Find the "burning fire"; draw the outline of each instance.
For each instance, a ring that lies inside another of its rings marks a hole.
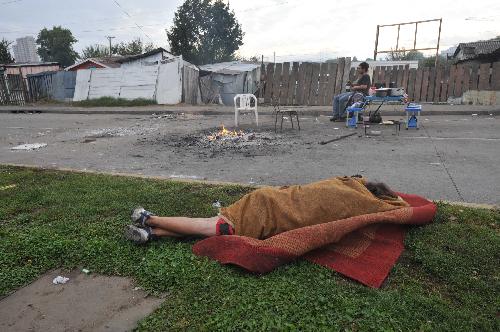
[[[208,136],[207,137],[209,141],[212,141],[220,139],[232,139],[239,138],[243,136],[244,136],[244,132],[240,130],[241,131],[237,131],[235,130],[231,131],[226,129],[222,123],[220,131]]]

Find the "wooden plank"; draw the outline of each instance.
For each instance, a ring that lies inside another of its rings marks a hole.
[[[308,105],[318,105],[317,101],[318,99],[319,86],[319,82],[320,76],[319,78],[320,70],[320,63],[313,63],[312,66],[312,71],[310,89],[309,96]]]
[[[282,83],[280,91],[280,104],[285,105],[287,104],[288,99],[288,95],[289,87],[288,89],[289,84],[290,74],[290,64],[289,62],[285,62],[284,64],[283,62],[282,73]]]
[[[266,67],[264,63],[261,64],[260,81],[258,95],[256,95],[260,98],[264,98],[264,91],[266,76]]]
[[[335,86],[334,95],[341,94],[339,93],[343,92],[344,88],[342,85],[343,73],[344,75],[345,58],[339,58],[337,64],[337,70]]]
[[[403,81],[404,71],[404,67],[405,66],[401,65],[399,67],[398,65],[397,73],[396,77],[397,77],[396,81],[397,83],[397,87],[403,87]]]
[[[446,102],[448,98],[448,88],[449,82],[448,84],[450,72],[450,66],[446,65],[448,66],[445,66],[443,71],[441,92],[439,101],[442,102]]]
[[[479,77],[478,90],[490,90],[490,63],[484,63],[480,65],[479,73]]]
[[[273,88],[272,99],[275,102],[279,102],[280,94],[282,79],[281,74],[282,76],[282,63],[275,63],[274,72]]]
[[[455,87],[453,91],[453,95],[456,97],[458,97],[462,96],[463,92],[462,85],[464,78],[464,66],[461,64],[459,64],[455,70],[456,71],[455,80]]]
[[[355,68],[351,68],[349,72],[349,78],[348,80],[352,82],[354,82],[356,79],[356,70]]]
[[[333,99],[335,92],[336,83],[336,79],[338,64],[336,63],[329,63],[328,70],[328,79],[327,90],[325,98],[325,104],[328,105],[332,105],[333,103]]]
[[[312,79],[313,64],[311,63],[307,63],[305,75],[306,75],[305,79],[304,90],[304,97],[302,105],[309,105],[309,101],[311,89]]]
[[[423,70],[422,84],[421,91],[420,101],[425,101],[427,100],[427,96],[429,83],[429,71],[430,73],[429,67],[424,67]]]
[[[434,95],[435,86],[436,72],[436,68],[431,66],[429,76],[429,80],[428,91],[426,101],[431,102],[433,101]]]
[[[450,68],[448,83],[448,97],[454,97],[455,95],[455,89],[457,78],[458,73],[457,69],[457,65],[451,65]]]
[[[408,86],[409,72],[409,66],[408,64],[404,66],[403,73],[403,78],[402,85],[400,85],[406,89],[404,90],[406,90]]]
[[[373,86],[375,82],[378,82],[380,70],[380,66],[376,66],[373,70],[372,80],[372,84]]]
[[[460,93],[460,96],[462,96],[464,92],[469,90],[471,82],[470,83],[471,77],[471,66],[467,65],[463,65],[463,75],[461,91],[460,91],[456,93]]]
[[[386,74],[385,76],[386,68],[384,67],[380,67],[379,76],[378,82],[375,83],[378,83],[385,84],[385,80]]]
[[[477,64],[473,64],[472,66],[470,78],[470,90],[478,90],[479,69],[479,65]]]
[[[290,76],[288,90],[287,101],[286,105],[293,105],[295,102],[295,98],[297,83],[298,76],[299,64],[298,62],[293,62],[292,69]]]
[[[390,79],[390,83],[392,82],[396,84],[397,87],[397,81],[398,65],[397,67],[396,65],[392,67]]]
[[[421,101],[421,93],[423,74],[423,68],[418,68],[416,72],[416,76],[414,88],[414,100],[417,101]]]
[[[344,71],[342,81],[342,86],[345,87],[348,80],[351,66],[351,59],[352,58],[349,57],[345,58]]]
[[[329,63],[321,63],[320,68],[319,86],[317,104],[315,105],[327,105],[325,101],[325,97],[327,93],[328,73],[328,67]]]
[[[500,61],[492,64],[492,70],[491,85],[491,89],[496,91],[500,91]]]
[[[438,102],[439,100],[441,90],[442,86],[442,79],[443,71],[443,67],[442,65],[438,65],[436,72],[435,84],[434,91],[433,102]]]
[[[302,105],[304,97],[304,90],[305,80],[306,74],[305,76],[306,71],[307,63],[303,62],[304,63],[300,63],[298,74],[298,80],[295,104],[300,105]]]
[[[391,81],[392,69],[392,67],[388,66],[386,66],[385,69],[384,83],[386,88],[388,88]]]
[[[270,103],[271,101],[273,89],[274,75],[274,63],[270,63],[267,65],[266,76],[265,90],[264,99],[265,103]]]
[[[410,68],[408,87],[408,92],[407,92],[409,99],[413,101],[414,99],[414,94],[415,88],[414,90],[415,85],[416,75],[416,70],[417,69],[413,68],[411,70]]]

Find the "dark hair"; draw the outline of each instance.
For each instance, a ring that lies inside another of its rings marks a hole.
[[[383,196],[393,198],[398,198],[398,195],[388,187],[385,183],[367,182],[366,182],[365,186],[372,194],[379,198],[382,198]]]
[[[363,70],[368,71],[369,65],[367,62],[361,62],[359,65]]]

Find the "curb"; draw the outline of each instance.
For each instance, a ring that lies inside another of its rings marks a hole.
[[[4,114],[8,113],[15,114],[44,114],[85,114],[89,115],[102,114],[106,115],[115,114],[138,115],[152,115],[153,113],[158,115],[171,114],[182,114],[205,115],[233,115],[233,112],[221,111],[194,111],[172,110],[150,110],[152,111],[138,110],[135,111],[131,110],[118,111],[112,110],[107,111],[83,110],[66,110],[40,109],[34,108],[29,110],[9,109],[0,109],[0,114]],[[422,112],[425,116],[442,115],[470,115],[474,114],[481,115],[500,115],[500,109],[487,111],[488,110],[467,111],[434,111]],[[299,114],[302,116],[331,116],[332,112],[319,110],[303,111],[298,110]],[[402,111],[383,111],[382,115],[389,116],[402,116],[404,115]],[[274,112],[270,111],[263,111],[258,114],[265,115],[274,115]]]
[[[123,177],[128,177],[144,179],[160,180],[184,183],[215,185],[220,185],[237,186],[251,188],[257,188],[266,187],[266,185],[251,185],[247,183],[243,183],[222,181],[215,181],[203,179],[190,179],[176,178],[165,176],[156,176],[140,174],[117,172],[110,172],[90,170],[82,170],[70,168],[52,167],[37,166],[22,164],[1,163],[2,166],[19,167],[38,170],[47,170],[60,171],[81,174],[86,174],[103,175]],[[434,201],[452,205],[465,207],[466,208],[475,208],[493,210],[500,210],[499,206],[491,204],[486,204],[440,200],[436,200]]]

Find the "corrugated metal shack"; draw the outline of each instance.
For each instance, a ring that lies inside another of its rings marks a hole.
[[[200,71],[200,86],[202,101],[206,103],[222,103],[227,106],[234,106],[234,97],[236,94],[249,93],[255,93],[258,89],[260,78],[260,65],[238,62],[226,62],[222,63],[204,65],[199,67]]]

